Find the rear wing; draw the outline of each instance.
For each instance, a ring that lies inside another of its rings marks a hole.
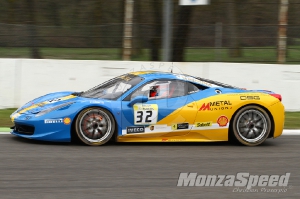
[[[242,89],[238,87],[237,87],[227,84],[226,84],[219,82],[203,78],[199,77],[191,76],[201,81],[203,81],[217,86],[227,88],[238,89]]]

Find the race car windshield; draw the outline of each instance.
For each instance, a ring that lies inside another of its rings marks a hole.
[[[123,94],[131,88],[136,85],[140,82],[143,81],[144,78],[134,75],[130,74],[126,74],[112,79],[105,82],[99,85],[80,94],[81,97],[92,98],[99,98],[104,99],[115,100],[117,99]]]

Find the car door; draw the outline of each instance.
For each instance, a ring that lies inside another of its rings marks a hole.
[[[122,136],[141,137],[175,136],[188,134],[194,122],[197,111],[196,103],[194,103],[194,99],[188,94],[188,82],[170,79],[166,79],[162,80],[154,80],[143,85],[133,92],[122,101]]]

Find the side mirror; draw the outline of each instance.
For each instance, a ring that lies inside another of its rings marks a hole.
[[[129,102],[128,106],[132,106],[137,103],[141,103],[146,102],[148,101],[148,97],[144,96],[138,96],[136,97]]]

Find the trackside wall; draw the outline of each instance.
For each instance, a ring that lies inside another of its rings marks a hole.
[[[260,89],[271,90],[282,95],[283,99],[283,103],[287,111],[300,111],[300,74],[300,65],[257,64],[247,63],[228,63],[206,62],[177,62],[172,63],[168,62],[109,61],[87,60],[69,60],[33,59],[0,59],[0,108],[18,107],[34,98],[51,92],[62,91],[84,91],[111,78],[131,71],[150,70],[170,71],[173,67],[173,72],[182,73],[198,76],[249,89]]]

